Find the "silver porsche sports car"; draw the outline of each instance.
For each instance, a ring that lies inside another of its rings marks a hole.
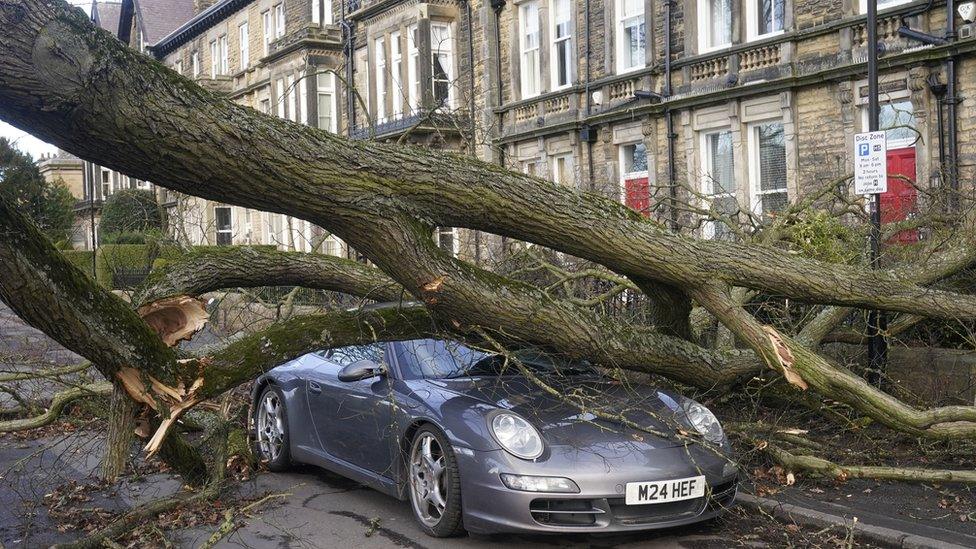
[[[430,535],[444,537],[465,532],[606,532],[670,527],[713,518],[734,501],[738,477],[723,430],[712,412],[693,400],[648,386],[626,384],[604,376],[587,363],[560,360],[531,349],[516,353],[517,369],[510,357],[485,353],[451,341],[425,339],[345,347],[308,354],[275,368],[258,379],[253,391],[252,433],[256,450],[272,471],[279,471],[296,461],[321,466],[403,500],[409,499],[417,522]]]

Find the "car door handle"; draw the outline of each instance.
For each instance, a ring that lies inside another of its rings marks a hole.
[[[323,391],[322,390],[321,386],[317,383],[315,382],[309,381],[308,385],[309,389],[310,392],[314,394],[319,394]]]

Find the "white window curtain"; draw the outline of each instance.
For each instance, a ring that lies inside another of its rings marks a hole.
[[[617,72],[623,72],[639,69],[645,65],[646,53],[646,30],[643,0],[617,0]]]
[[[552,43],[551,52],[552,88],[557,89],[569,86],[571,82],[574,57],[571,23],[572,19],[572,2],[568,0],[553,0],[551,15],[551,37]]]
[[[454,80],[453,37],[450,23],[431,22],[432,77],[432,86],[433,98],[436,105],[454,108]]]
[[[731,0],[699,0],[699,40],[700,48],[703,52],[731,45],[732,27],[732,17]]]
[[[538,1],[525,2],[519,6],[520,49],[521,55],[520,59],[521,97],[526,98],[540,94],[540,57],[539,53],[540,41],[540,30],[538,6]]]
[[[752,210],[765,218],[783,210],[788,204],[785,141],[783,124],[779,121],[750,125],[749,145],[752,150],[750,170]]]

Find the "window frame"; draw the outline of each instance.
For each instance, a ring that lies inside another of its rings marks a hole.
[[[722,44],[710,44],[711,37],[713,29],[712,23],[711,10],[712,2],[724,0],[697,0],[697,28],[699,35],[698,45],[699,47],[699,54],[726,49],[733,45],[733,40],[735,20],[734,11],[729,0],[728,23],[728,41]],[[708,14],[704,18],[702,14]]]
[[[520,98],[526,99],[542,94],[541,59],[541,25],[539,9],[540,5],[540,0],[530,0],[518,4],[518,40],[519,50]],[[530,48],[527,43],[531,34],[536,34],[535,46]],[[531,55],[534,59],[534,70],[530,69],[527,61]],[[528,33],[530,21],[534,22],[534,33]]]
[[[915,0],[892,0],[883,4],[879,1],[877,11],[880,13],[888,9],[910,3]],[[867,0],[858,0],[858,14],[867,14]]]
[[[223,34],[218,37],[218,47],[220,58],[219,67],[220,75],[229,75],[229,42],[227,34]]]
[[[455,39],[453,27],[453,23],[448,21],[431,21],[430,26],[431,56],[431,96],[435,102],[437,99],[436,87],[439,80],[435,77],[434,64],[436,57],[446,49],[448,61],[445,67],[447,90],[448,90],[447,97],[442,105],[450,109],[454,108],[455,98],[454,81],[456,69],[455,68]],[[444,29],[447,37],[446,41],[442,40],[436,46],[433,42],[434,30],[435,27]],[[447,46],[444,48],[445,41]]]
[[[249,22],[246,20],[238,25],[239,51],[239,59],[241,67],[241,71],[247,69],[250,65],[249,25]]]
[[[551,92],[571,87],[573,82],[575,69],[573,61],[574,35],[574,19],[573,8],[576,4],[571,0],[552,0],[550,8],[550,81]],[[566,35],[561,37],[556,36],[559,23],[556,18],[558,11],[555,6],[562,2],[568,4],[567,9],[568,17],[566,21],[567,27]],[[565,61],[566,83],[559,83],[559,65],[560,61]],[[559,47],[566,42],[566,49],[569,53],[568,59],[563,59],[559,54]]]
[[[332,10],[331,1],[327,0],[311,0],[311,19],[313,24],[325,25],[329,25],[333,23],[332,16]]]
[[[646,179],[648,183],[648,212],[637,212],[643,214],[649,214],[650,210],[650,173],[649,169],[650,165],[650,151],[643,140],[637,140],[622,142],[617,145],[617,150],[619,170],[618,184],[620,189],[621,203],[627,206],[628,200],[626,184],[628,180],[639,179]],[[640,145],[644,146],[644,160],[648,169],[633,171],[626,171],[625,166],[627,162],[628,155],[634,157]],[[634,155],[629,155],[628,150],[629,147],[634,147]]]
[[[214,217],[215,239],[215,244],[219,246],[233,246],[233,208],[230,206],[214,206]],[[220,223],[218,216],[218,210],[227,210],[227,215],[228,223],[226,228],[222,229]],[[227,236],[228,242],[224,244],[220,244],[221,236],[222,234]]]
[[[762,197],[766,195],[778,194],[782,193],[786,195],[786,204],[789,205],[790,196],[788,179],[784,177],[784,187],[765,191],[761,190],[761,156],[759,132],[759,127],[774,124],[784,125],[783,120],[779,118],[769,118],[750,122],[746,125],[747,135],[748,167],[747,165],[749,192],[749,210],[754,214],[761,217],[763,214]],[[784,172],[787,168],[785,153],[787,144],[785,137],[785,127],[783,127],[784,137]]]
[[[200,58],[198,49],[191,52],[191,66],[192,74],[193,78],[198,78],[200,74]]]
[[[760,34],[759,31],[759,25],[760,5],[763,0],[746,0],[746,7],[745,11],[746,21],[746,29],[747,41],[755,41],[780,35],[785,33],[786,22],[787,0],[777,0],[782,2],[783,12],[782,27],[775,30]],[[772,0],[775,6],[776,0]]]
[[[181,59],[177,59],[174,64],[173,68],[178,74],[182,75],[183,73],[183,60]]]
[[[415,114],[419,112],[422,101],[419,70],[420,66],[420,56],[418,40],[419,38],[419,25],[415,23],[407,27],[408,80],[407,103],[411,114]]]
[[[460,241],[457,229],[454,227],[443,227],[437,226],[434,231],[435,243],[441,250],[449,253],[453,257],[458,257]],[[450,249],[446,249],[442,240],[446,236],[450,236]]]
[[[615,48],[615,64],[616,74],[623,74],[636,71],[646,67],[647,59],[647,22],[645,6],[643,2],[640,3],[641,7],[641,14],[627,14],[623,11],[627,4],[627,0],[615,0],[614,10]],[[629,28],[624,24],[633,19],[638,17],[642,20],[641,24],[644,28],[644,47],[642,51],[643,63],[628,66],[624,62],[626,58],[629,61],[629,55],[625,57],[624,29]]]
[[[214,39],[209,42],[210,53],[211,57],[210,68],[210,75],[211,79],[215,79],[218,73],[219,67],[219,51],[217,39]]]
[[[574,157],[573,152],[565,152],[551,155],[549,157],[551,181],[558,185],[576,189]],[[568,175],[566,183],[560,180],[560,175]],[[560,169],[560,161],[563,161],[563,165]],[[569,174],[563,174],[566,170]]]
[[[278,39],[284,36],[286,31],[286,15],[283,3],[279,3],[273,6],[274,14],[274,38]]]
[[[376,103],[374,111],[374,117],[378,125],[387,121],[386,104],[387,95],[386,76],[386,65],[385,36],[378,36],[373,39],[373,80]]]
[[[739,184],[735,177],[735,152],[734,137],[731,127],[726,126],[706,129],[700,132],[700,149],[701,153],[700,166],[703,176],[702,181],[704,185],[701,191],[706,201],[705,207],[710,210],[712,201],[717,197],[732,198],[738,203]],[[729,150],[731,161],[733,191],[725,190],[721,193],[715,192],[715,179],[712,175],[715,169],[712,164],[711,143],[711,136],[718,135],[728,133],[732,141]],[[702,227],[703,237],[707,239],[716,239],[716,226],[718,222],[709,219]]]
[[[285,94],[287,102],[287,107],[286,118],[294,122],[298,122],[298,111],[297,106],[298,102],[296,80],[294,74],[288,74],[285,79]]]
[[[273,25],[271,16],[272,10],[268,9],[263,11],[261,14],[262,20],[262,32],[263,52],[263,56],[267,56],[270,51],[270,44],[272,40]]]
[[[401,31],[392,31],[389,38],[391,51],[390,60],[390,86],[392,90],[392,98],[391,117],[398,120],[403,114],[403,105],[405,97],[403,87],[402,69],[403,69],[403,52]]]
[[[335,75],[330,72],[319,72],[316,76],[316,127],[333,133],[337,133],[337,113]],[[328,95],[331,112],[329,119],[328,128],[323,128],[322,125],[321,103],[320,98],[324,95]],[[323,85],[323,80],[327,80],[330,84]]]

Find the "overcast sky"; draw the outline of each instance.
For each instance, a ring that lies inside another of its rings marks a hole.
[[[57,151],[56,147],[40,140],[0,120],[0,137],[5,137],[15,142],[16,146],[21,150],[31,155],[36,159],[43,153],[52,153]],[[91,4],[91,0],[69,0],[69,3],[83,8],[87,14]]]

